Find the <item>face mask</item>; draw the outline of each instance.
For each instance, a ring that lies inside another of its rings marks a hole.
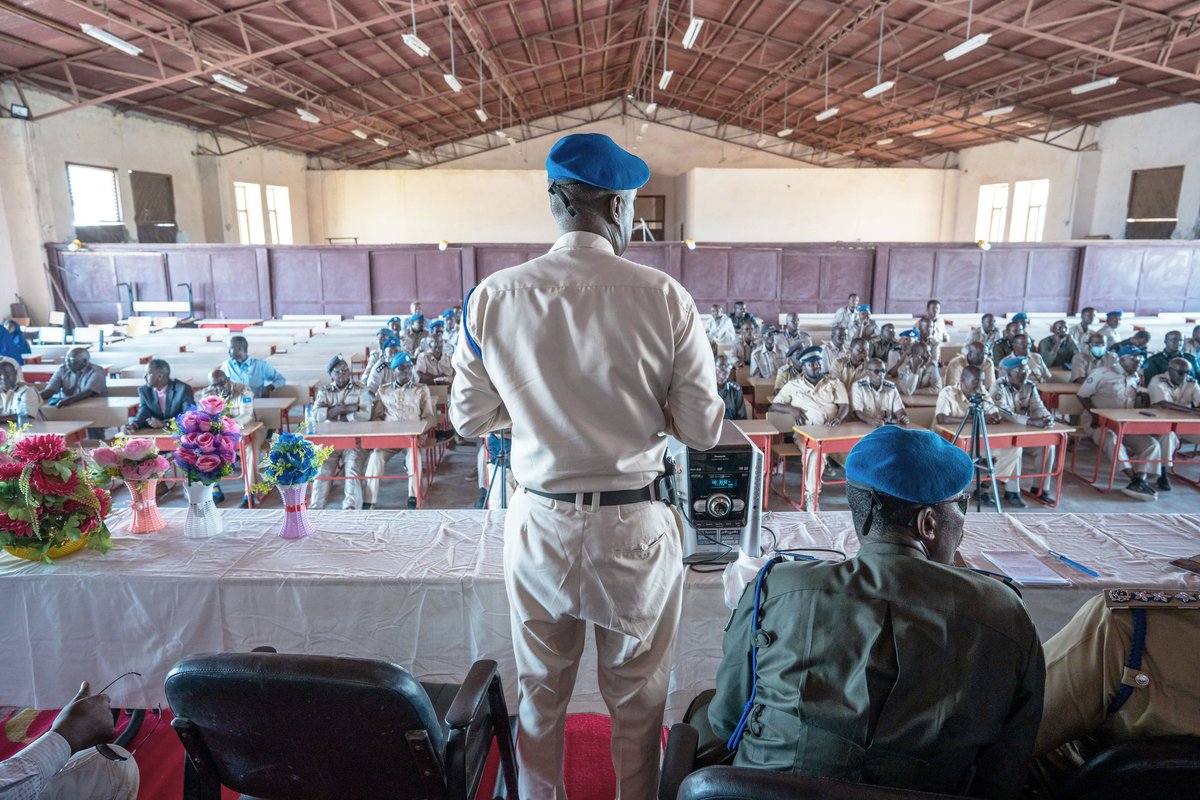
[[[1096,358],[1101,358],[1105,353],[1107,349],[1103,346],[1092,346],[1091,351],[1092,355]]]

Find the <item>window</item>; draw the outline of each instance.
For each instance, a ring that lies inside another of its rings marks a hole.
[[[144,243],[175,243],[177,239],[172,179],[170,175],[135,171],[130,171],[130,177],[138,241]]]
[[[1132,173],[1125,235],[1125,239],[1170,239],[1178,223],[1178,204],[1184,168],[1179,166],[1155,169],[1137,170]]]
[[[267,185],[265,190],[267,213],[271,240],[273,244],[293,244],[289,191],[287,187]]]
[[[662,241],[665,237],[665,196],[646,195],[636,197],[634,204],[634,229],[631,237],[633,241]]]
[[[68,163],[67,167],[69,188],[75,226],[87,226],[123,224],[117,180],[117,170]]]
[[[976,229],[976,240],[984,240],[990,242],[1004,242],[1004,232],[1007,213],[1008,193],[1008,183],[981,185],[979,191],[979,200]]]
[[[262,208],[261,188],[259,184],[253,183],[234,182],[235,204],[239,235],[239,242],[243,244],[266,244],[266,238]]]
[[[1049,179],[1041,180],[1018,181],[1014,184],[1012,221],[1009,242],[1040,242],[1043,238],[1048,199]]]

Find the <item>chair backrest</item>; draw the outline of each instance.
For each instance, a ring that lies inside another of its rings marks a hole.
[[[65,312],[61,311],[53,311],[48,313],[48,319],[47,317],[48,326],[57,327],[61,327],[65,326],[66,318]]]
[[[1195,797],[1200,790],[1200,737],[1171,736],[1118,743],[1103,751],[1086,762],[1065,784],[1062,797],[1072,800],[1105,800],[1138,796],[1151,796],[1167,798]]]
[[[217,780],[225,787],[256,797],[285,797],[295,800],[371,797],[442,797],[446,791],[441,761],[446,737],[425,691],[406,669],[389,662],[338,657],[254,652],[195,655],[178,662],[167,675],[164,685],[168,702],[176,718],[173,724],[201,780]]]
[[[689,775],[680,786],[678,800],[945,800],[953,796],[881,787],[758,769],[718,766],[704,768]]]

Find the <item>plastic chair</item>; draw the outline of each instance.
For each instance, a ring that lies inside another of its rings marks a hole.
[[[167,675],[164,689],[175,718],[172,724],[185,748],[184,800],[219,800],[222,785],[247,796],[291,800],[321,800],[325,798],[433,798],[459,800],[474,797],[493,738],[497,741],[505,786],[516,787],[517,769],[505,701],[495,661],[480,660],[473,665],[462,685],[418,683],[407,670],[391,662],[327,656],[255,652],[195,655],[178,662]],[[515,787],[507,795],[516,799]]]

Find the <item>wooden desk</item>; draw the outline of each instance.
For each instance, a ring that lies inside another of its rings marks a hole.
[[[763,419],[737,420],[733,423],[745,434],[747,438],[763,452],[763,488],[762,509],[768,511],[769,487],[772,464],[772,443],[774,438],[781,433],[770,421]]]
[[[1099,422],[1100,428],[1115,431],[1116,440],[1107,488],[1095,487],[1103,459],[1103,447],[1099,448],[1093,475],[1091,480],[1075,471],[1072,459],[1072,475],[1089,484],[1102,493],[1112,492],[1119,461],[1118,457],[1125,435],[1142,435],[1161,436],[1172,432],[1180,436],[1200,434],[1200,415],[1156,409],[1093,409],[1092,413]],[[1165,457],[1154,461],[1144,461],[1130,460],[1131,464],[1146,463],[1160,465],[1166,462]],[[1200,488],[1200,482],[1180,477],[1195,488]]]
[[[253,508],[256,504],[252,487],[257,481],[257,450],[255,444],[255,434],[264,427],[260,421],[253,421],[242,427],[242,437],[239,443],[239,457],[241,461],[241,474],[249,507]],[[160,452],[166,453],[177,448],[174,437],[161,429],[143,428],[125,435],[129,438],[151,438]],[[159,479],[181,481],[185,480],[182,476]],[[236,479],[239,475],[235,474],[229,477]]]
[[[1081,384],[1057,381],[1037,384],[1038,390],[1048,410],[1053,413],[1058,411],[1062,396],[1069,396],[1073,397],[1077,394]]]
[[[755,378],[753,377],[749,379],[749,384],[752,388],[752,402],[756,408],[764,407],[769,405],[775,393],[774,386],[774,377],[768,378]]]
[[[200,328],[224,328],[234,331],[240,331],[252,326],[262,324],[262,319],[248,319],[201,319],[196,322],[196,326]]]
[[[864,437],[876,429],[864,423],[847,421],[839,426],[794,426],[795,442],[801,447],[801,465],[802,487],[800,504],[793,502],[786,494],[786,468],[783,477],[783,495],[798,511],[805,500],[804,475],[806,467],[807,455],[811,450],[815,455],[815,462],[819,467],[826,456],[841,453],[847,453]],[[846,481],[816,481],[814,489],[811,511],[815,512],[819,510],[819,493],[822,485],[831,485],[842,484]]]
[[[93,426],[93,422],[89,420],[53,421],[36,420],[31,420],[23,432],[30,435],[53,434],[62,436],[69,446],[78,445],[85,437],[86,429]]]
[[[106,383],[110,397],[137,397],[139,388],[145,385],[145,378],[109,378]],[[194,378],[185,381],[196,393],[208,385],[207,379],[202,381]]]
[[[911,395],[900,395],[905,408],[921,408],[925,407],[934,408],[937,404],[938,395],[934,394],[915,394]]]
[[[79,401],[64,408],[44,404],[40,410],[47,420],[57,422],[68,422],[88,421],[91,427],[120,428],[127,424],[130,418],[135,415],[138,407],[138,399],[118,396],[116,397],[94,397]]]
[[[1029,478],[1036,479],[1048,477],[1055,481],[1055,504],[1045,503],[1051,507],[1057,507],[1057,500],[1061,493],[1061,487],[1064,470],[1068,436],[1075,428],[1058,424],[1048,430],[1011,422],[987,425],[989,447],[993,451],[1006,448],[1047,447],[1056,447],[1054,465],[1047,465],[1048,453],[1044,450],[1041,472],[1019,475],[1021,479]],[[951,425],[935,424],[933,430],[949,441],[953,441],[962,449],[969,452],[970,442],[970,425],[964,427],[962,435],[955,441],[955,434],[958,428],[958,423]],[[1001,481],[1019,476],[995,475],[996,479]],[[1046,503],[1039,492],[1030,495]]]
[[[327,422],[316,424],[316,433],[306,434],[306,438],[315,443],[341,450],[360,448],[365,450],[378,449],[413,449],[413,475],[382,475],[378,478],[414,478],[417,509],[422,508],[428,485],[432,482],[432,473],[426,478],[423,467],[422,444],[433,423],[426,421],[414,422],[382,421],[354,422]],[[344,476],[332,476],[326,480],[350,480]],[[353,480],[367,480],[367,476],[358,476]]]
[[[269,398],[256,398],[253,403],[254,417],[265,425],[268,429],[280,431],[291,431],[290,416],[290,411],[297,401],[295,397],[281,396],[274,396]]]

